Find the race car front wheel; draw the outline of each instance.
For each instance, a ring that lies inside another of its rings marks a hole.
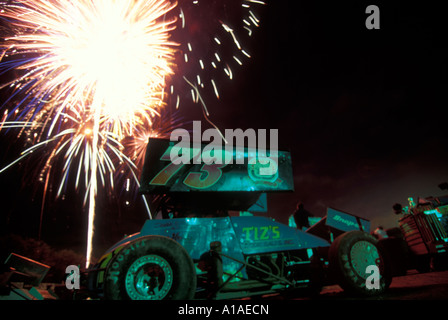
[[[338,284],[347,292],[351,294],[367,296],[371,296],[383,293],[387,289],[391,282],[391,278],[387,263],[384,259],[384,255],[381,250],[377,245],[377,240],[367,233],[360,231],[351,231],[343,234],[336,238],[331,245],[329,252],[329,261],[332,274]]]
[[[112,259],[106,271],[104,288],[105,298],[113,300],[135,300],[190,299],[194,297],[196,286],[196,277],[194,265],[192,260],[186,251],[180,244],[169,238],[158,236],[147,236],[134,241],[128,244],[120,250],[118,254]]]

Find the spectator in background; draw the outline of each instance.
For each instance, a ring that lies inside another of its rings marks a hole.
[[[293,214],[296,225],[298,229],[303,230],[309,228],[310,226],[308,218],[313,216],[310,212],[305,209],[303,203],[298,202],[295,212]]]
[[[394,213],[397,215],[403,214],[404,212],[402,205],[398,203],[395,203],[392,208],[393,208]]]

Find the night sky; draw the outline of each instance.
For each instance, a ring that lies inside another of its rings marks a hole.
[[[437,186],[448,179],[446,122],[448,114],[445,94],[448,82],[446,31],[441,7],[428,4],[424,6],[410,2],[388,1],[381,2],[345,1],[326,2],[316,1],[276,1],[267,9],[261,32],[257,34],[256,54],[239,82],[233,97],[225,96],[220,103],[224,105],[213,118],[227,128],[278,128],[280,146],[292,151],[295,186],[294,194],[270,195],[268,201],[271,215],[283,221],[291,214],[297,201],[302,201],[313,214],[322,217],[329,206],[371,219],[373,226],[396,227],[397,221],[391,206],[398,201],[405,205],[408,197],[426,197],[446,194]],[[365,27],[366,7],[374,3],[380,8],[380,30],[369,30]]]
[[[210,97],[208,104],[211,120],[221,129],[279,129],[279,145],[292,153],[295,188],[293,193],[268,195],[269,215],[284,223],[299,200],[315,215],[323,216],[327,207],[332,207],[370,219],[373,226],[396,227],[396,218],[391,206],[398,201],[405,205],[408,196],[415,198],[442,195],[448,192],[439,189],[437,185],[448,180],[447,107],[445,94],[448,83],[446,28],[442,8],[430,4],[420,5],[404,1],[323,1],[274,0],[261,10],[261,24],[249,46],[252,58],[237,71],[234,80],[221,83],[221,96],[219,100]],[[24,169],[19,167],[1,175],[3,211],[2,232],[15,232],[37,237],[41,205],[41,192],[34,193],[32,183],[23,184]],[[47,204],[42,235],[43,240],[63,246],[83,247],[87,214],[82,215],[82,196],[72,191],[66,199]],[[138,231],[147,215],[140,203],[123,208],[118,194],[104,194],[99,202],[100,210],[95,241],[102,250],[123,236]],[[365,9],[371,3],[380,8],[380,30],[367,30]],[[204,120],[199,104],[185,103],[179,113],[186,120]],[[13,158],[10,136],[2,136],[2,165]]]

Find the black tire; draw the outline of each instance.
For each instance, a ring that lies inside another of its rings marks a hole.
[[[329,260],[332,275],[336,281],[347,293],[356,295],[369,296],[377,295],[382,293],[387,289],[391,282],[391,276],[384,259],[384,255],[378,246],[377,241],[373,236],[361,231],[351,231],[343,234],[336,238],[330,247],[329,254]],[[371,274],[367,272],[368,265],[377,265],[380,276],[378,288],[367,288],[367,282]]]
[[[432,257],[431,258],[430,265],[431,271],[444,271],[448,270],[448,255],[446,254],[439,254]]]
[[[170,238],[159,236],[146,236],[138,239],[126,245],[111,261],[106,269],[104,291],[106,299],[111,300],[185,300],[194,298],[196,288],[196,274],[194,265],[192,260],[185,249],[178,243]]]
[[[390,237],[388,238],[380,239],[377,244],[381,251],[384,255],[385,261],[387,261],[390,272],[392,276],[401,276],[406,275],[409,268],[410,262],[410,256],[409,249],[405,240],[401,238]]]
[[[415,261],[415,266],[416,270],[420,273],[427,273],[431,272],[431,256],[429,255],[417,255],[414,257]]]

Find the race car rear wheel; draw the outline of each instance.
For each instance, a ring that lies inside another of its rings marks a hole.
[[[329,261],[332,274],[337,282],[346,292],[357,295],[370,296],[383,293],[391,283],[391,277],[381,249],[377,245],[377,240],[367,233],[360,231],[350,231],[339,236],[332,244],[329,251]],[[379,278],[374,284],[371,276],[376,270],[378,274]]]
[[[111,261],[106,271],[106,279],[104,287],[105,298],[113,300],[135,300],[190,299],[194,297],[196,286],[196,277],[194,265],[192,260],[184,248],[179,244],[170,238],[158,236],[148,236],[139,239],[128,244],[123,248],[119,252]]]

